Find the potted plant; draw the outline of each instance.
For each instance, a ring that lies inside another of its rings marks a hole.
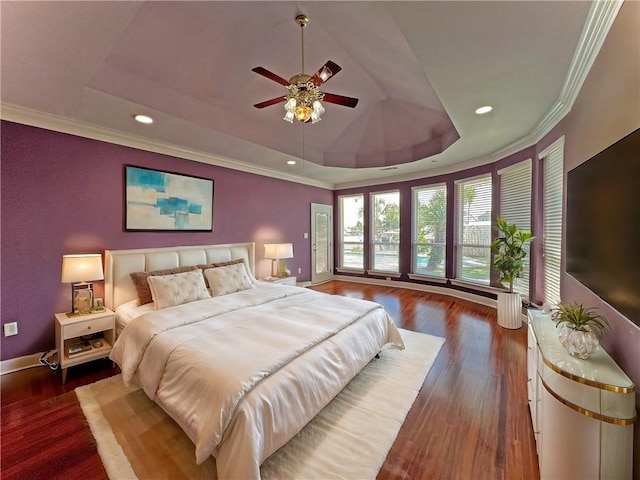
[[[599,348],[599,339],[609,327],[608,321],[602,316],[596,313],[594,308],[585,308],[583,304],[574,302],[570,304],[558,302],[557,307],[552,314],[552,318],[559,330],[559,338],[560,342],[568,351],[572,355],[582,359],[587,359]]]
[[[527,252],[524,245],[534,238],[531,232],[519,229],[515,224],[508,224],[505,219],[498,217],[496,221],[496,228],[499,236],[492,242],[491,250],[494,255],[493,264],[499,275],[500,284],[508,284],[508,292],[498,292],[498,323],[501,327],[516,329],[521,327],[521,298],[519,294],[513,292],[513,285],[516,278],[524,270],[524,262]]]

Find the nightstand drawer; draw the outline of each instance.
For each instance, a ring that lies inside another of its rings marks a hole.
[[[113,328],[113,315],[109,315],[104,317],[99,318],[75,323],[64,326],[64,339],[68,339],[91,334],[111,329]]]

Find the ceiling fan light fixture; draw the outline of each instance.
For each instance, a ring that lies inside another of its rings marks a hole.
[[[295,107],[295,117],[298,121],[302,122],[306,122],[310,119],[313,112],[313,109],[307,105],[299,105]]]
[[[357,105],[359,99],[333,94],[325,94],[319,90],[323,84],[342,70],[334,61],[328,61],[313,75],[304,74],[304,29],[310,20],[305,15],[299,15],[295,20],[301,28],[301,68],[302,73],[293,76],[288,81],[262,67],[254,67],[252,71],[286,87],[288,91],[288,95],[275,98],[253,105],[257,108],[264,108],[284,101],[285,115],[282,120],[293,123],[294,118],[301,122],[307,122],[318,123],[325,111],[322,101],[336,104],[353,108]]]
[[[283,119],[284,120],[290,123],[293,123],[294,117],[295,119],[294,112],[292,111],[288,111],[285,115]]]
[[[319,100],[317,100],[313,102],[313,111],[311,115],[312,124],[316,123],[321,120],[321,116],[325,111],[325,110],[322,104]]]
[[[286,112],[291,112],[295,111],[295,108],[297,104],[297,99],[292,97],[287,100],[284,107]]]
[[[295,117],[295,113],[297,102],[296,98],[290,97],[285,104],[284,108],[286,113],[283,119],[285,121],[286,121],[292,124]]]

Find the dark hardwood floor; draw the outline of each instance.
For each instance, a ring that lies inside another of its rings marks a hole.
[[[400,328],[445,337],[446,341],[423,386],[378,476],[378,480],[417,479],[538,479],[539,475],[533,435],[528,409],[526,387],[526,329],[510,330],[497,327],[495,309],[451,297],[402,289],[335,281],[312,288],[321,291],[371,300],[383,305]],[[118,373],[107,360],[69,369],[66,385],[60,385],[60,373],[41,367],[1,376],[2,443],[0,477],[17,479],[78,477],[87,478],[107,478],[72,389]]]

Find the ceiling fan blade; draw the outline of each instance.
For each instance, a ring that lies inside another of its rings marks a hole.
[[[252,69],[252,71],[261,75],[286,87],[290,84],[287,80],[277,75],[262,67],[256,67]]]
[[[312,76],[312,81],[317,87],[329,80],[333,76],[343,69],[338,65],[332,61],[328,61]]]
[[[254,105],[254,107],[258,108],[259,109],[263,108],[280,103],[285,101],[285,96],[281,96],[274,98]]]
[[[340,95],[329,93],[324,93],[324,101],[331,103],[340,105],[352,108],[356,107],[360,99]]]

